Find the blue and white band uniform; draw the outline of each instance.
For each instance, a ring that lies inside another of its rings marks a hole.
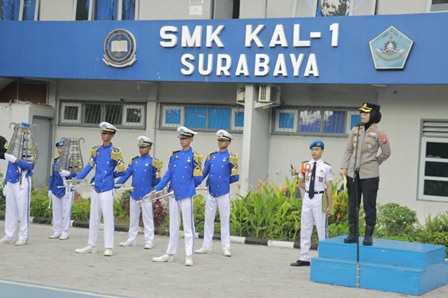
[[[316,163],[316,169],[315,180],[314,197],[310,200],[308,191],[310,184],[314,160],[312,159],[302,168],[309,169],[304,173],[300,172],[298,177],[305,180],[305,194],[302,202],[301,225],[301,241],[300,260],[305,261],[310,261],[310,257],[309,252],[311,244],[311,237],[314,220],[319,240],[322,240],[326,238],[326,215],[322,208],[322,196],[326,189],[326,182],[333,181],[333,175],[331,166],[327,164],[320,158]]]
[[[57,165],[60,160],[60,156],[52,159],[51,164],[51,168],[52,170],[49,182],[50,199],[52,200],[52,213],[53,229],[54,235],[58,235],[64,238],[68,237],[70,233],[71,209],[73,203],[74,197],[74,192],[73,188],[64,187],[65,185],[64,180],[73,178],[77,175],[75,172],[71,172],[66,178],[61,176],[59,172],[57,172]]]
[[[158,159],[152,158],[149,154],[145,156],[137,156],[132,158],[123,176],[118,179],[115,183],[120,185],[125,183],[132,175],[132,185],[133,189],[131,192],[131,198],[136,201],[140,201],[143,197],[151,192],[154,186],[155,186],[160,182],[161,178],[160,168],[161,168],[158,164],[162,163]]]
[[[113,147],[112,143],[105,147],[101,145],[95,146],[91,148],[91,156],[89,162],[78,175],[76,179],[80,180],[84,179],[95,166],[95,174],[91,182],[95,184],[94,188],[97,193],[113,190],[114,188],[114,178],[119,177],[124,175],[124,164],[121,155],[121,148]]]
[[[230,184],[239,181],[238,162],[238,155],[231,153],[227,150],[223,152],[218,151],[210,153],[205,162],[203,174],[203,178],[207,180],[206,185],[208,188],[208,194],[206,204],[204,230],[204,241],[202,247],[207,249],[211,249],[213,244],[214,222],[217,206],[219,210],[221,230],[221,242],[223,251],[230,251]]]
[[[112,146],[112,142],[107,146],[99,145],[91,148],[91,156],[89,162],[78,175],[76,179],[81,180],[85,178],[91,170],[95,167],[95,173],[91,182],[94,182],[94,188],[91,194],[91,200],[89,224],[89,236],[88,245],[92,247],[96,247],[97,243],[101,217],[103,217],[104,233],[104,246],[105,250],[114,248],[114,224],[113,205],[114,199],[113,195],[114,183],[114,178],[119,177],[124,175],[124,164],[121,155],[121,149]]]
[[[177,254],[180,223],[180,212],[182,216],[184,231],[186,257],[194,255],[194,235],[195,231],[194,224],[193,201],[192,198],[196,193],[195,188],[202,183],[202,155],[190,149],[184,150],[174,151],[170,158],[167,170],[160,182],[155,188],[156,191],[160,191],[170,182],[169,191],[174,190],[174,197],[169,198],[170,237],[166,254],[172,255]]]
[[[195,188],[202,183],[202,169],[200,161],[198,161],[198,155],[202,159],[202,155],[196,153],[190,148],[187,150],[181,150],[173,152],[170,158],[167,170],[163,176],[160,182],[155,188],[156,191],[162,191],[169,181],[170,182],[169,191],[173,190],[175,199],[179,200],[192,197],[196,194]]]
[[[33,175],[34,165],[33,163],[28,163],[22,160],[17,160],[17,163],[8,162],[7,172],[5,179],[5,193],[6,199],[5,222],[5,239],[10,240],[15,240],[15,234],[18,229],[18,240],[26,242],[28,238],[30,219],[29,208],[30,210],[31,186],[31,176]]]
[[[239,180],[239,175],[237,169],[237,164],[231,163],[230,160],[231,155],[227,150],[223,152],[216,151],[210,154],[206,160],[204,166],[203,176],[204,180],[208,175],[208,178],[206,184],[209,190],[209,192],[212,196],[217,197],[226,194],[230,192],[230,184],[235,182]]]

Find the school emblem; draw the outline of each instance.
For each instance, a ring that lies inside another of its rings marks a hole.
[[[136,50],[136,42],[134,37],[131,32],[124,29],[116,29],[109,33],[105,41],[104,45],[104,49],[103,62],[108,65],[114,67],[120,68],[130,66],[136,62],[137,58],[135,54]]]
[[[391,26],[369,42],[370,49],[375,67],[377,69],[403,69],[410,52],[413,45],[413,41],[393,26]]]

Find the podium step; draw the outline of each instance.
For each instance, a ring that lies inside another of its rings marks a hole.
[[[414,295],[419,295],[423,294],[448,283],[448,263],[445,259],[445,247],[441,245],[434,245],[379,239],[374,239],[374,246],[363,246],[361,237],[360,252],[359,288],[372,289]],[[357,286],[356,244],[347,244],[343,243],[344,236],[319,241],[319,257],[312,259],[310,279],[317,282],[353,287]]]

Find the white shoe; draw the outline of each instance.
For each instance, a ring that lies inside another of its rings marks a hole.
[[[23,246],[27,244],[27,241],[25,240],[19,240],[13,245],[18,246]]]
[[[231,252],[228,250],[224,250],[223,254],[225,255],[223,256],[230,257],[231,257]]]
[[[121,242],[118,244],[122,247],[130,247],[135,246],[135,243],[127,241],[123,242]]]
[[[166,254],[164,255],[163,255],[159,257],[153,257],[152,260],[154,262],[172,262],[174,261],[174,257],[175,256]]]
[[[195,250],[195,253],[200,254],[209,254],[213,251],[212,250],[211,248],[207,248],[203,247],[197,250]]]
[[[192,256],[188,256],[186,257],[185,266],[192,266],[194,265],[193,261]]]
[[[54,233],[50,236],[49,235],[49,239],[56,239],[60,237],[61,235],[62,234]]]
[[[112,249],[105,249],[104,254],[104,256],[113,256],[113,252]]]
[[[69,237],[69,235],[67,234],[62,234],[59,238],[59,240],[67,240]]]
[[[9,240],[6,236],[0,239],[0,244],[10,244],[14,243],[14,240],[10,239]]]
[[[94,253],[98,252],[97,251],[96,247],[93,247],[89,245],[83,248],[76,249],[75,252],[81,254]]]
[[[146,243],[144,247],[144,249],[152,249],[153,248],[153,244],[151,243]]]

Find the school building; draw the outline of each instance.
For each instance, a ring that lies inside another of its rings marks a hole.
[[[33,179],[36,187],[47,184],[50,171],[50,159],[55,153],[54,143],[62,137],[83,138],[82,149],[85,164],[88,160],[90,147],[101,143],[98,124],[102,121],[111,122],[120,129],[112,143],[121,148],[126,162],[138,154],[136,137],[144,134],[156,141],[151,154],[165,161],[162,173],[166,170],[171,151],[180,149],[176,128],[182,124],[198,132],[191,147],[205,156],[217,148],[215,132],[224,128],[236,137],[229,149],[240,156],[240,186],[232,185],[232,193],[245,194],[262,180],[282,183],[290,174],[291,165],[298,168],[302,161],[310,158],[309,143],[318,138],[325,142],[324,160],[332,164],[337,179],[349,131],[359,120],[358,108],[365,101],[381,105],[382,119],[379,125],[387,131],[393,154],[381,167],[378,203],[396,202],[417,211],[419,219],[448,210],[448,67],[446,29],[448,25],[448,1],[440,0],[138,0],[0,0],[0,134],[9,140],[12,134],[10,123],[26,121],[33,124],[39,151],[39,158]],[[6,166],[3,161],[0,170],[4,174]]]

